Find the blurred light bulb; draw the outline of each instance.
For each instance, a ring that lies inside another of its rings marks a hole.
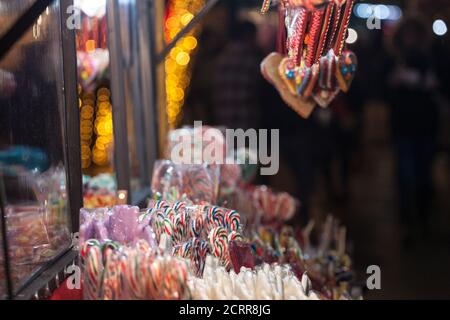
[[[358,34],[356,30],[352,28],[349,28],[348,31],[348,36],[346,40],[346,43],[351,44],[355,43],[358,39]]]
[[[448,29],[446,24],[443,20],[439,19],[437,20],[435,20],[433,24],[433,31],[436,35],[441,36],[445,35],[447,33]]]

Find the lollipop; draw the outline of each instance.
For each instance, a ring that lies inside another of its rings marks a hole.
[[[124,275],[127,282],[127,287],[132,299],[137,300],[145,298],[145,289],[143,285],[143,281],[141,279],[142,273],[141,275],[140,269],[144,263],[143,262],[143,255],[136,252],[130,252],[127,261],[124,265],[125,269]]]
[[[86,259],[85,267],[84,290],[84,298],[87,300],[96,300],[100,297],[101,275],[103,270],[102,255],[100,246],[94,245],[91,246],[87,245],[88,250],[84,253],[87,254]]]
[[[136,245],[138,252],[145,254],[151,251],[151,247],[147,241],[143,240],[139,240]]]
[[[177,202],[173,205],[173,209],[177,212],[178,212],[185,209],[186,205],[186,203],[184,202],[179,201]]]
[[[88,255],[92,247],[96,247],[100,248],[101,246],[100,241],[99,241],[95,239],[90,239],[85,242],[81,248],[81,252],[80,253],[82,258],[87,258]]]
[[[211,230],[208,238],[210,246],[212,252],[219,260],[224,261],[226,257],[227,253],[228,239],[228,234],[225,228],[219,227],[218,227]]]
[[[122,274],[126,265],[124,262],[122,266],[122,262],[117,253],[113,252],[114,251],[108,249],[105,264],[104,276],[103,285],[103,300],[117,300],[121,297],[119,296],[124,294],[123,285],[121,281]],[[122,284],[122,290],[120,289]]]
[[[164,228],[164,232],[167,236],[172,237],[173,235],[173,226],[172,221],[168,218],[164,218],[163,222]]]
[[[155,219],[152,220],[152,227],[155,232],[156,238],[159,243],[161,236],[161,234],[165,232],[164,227],[165,229],[165,226],[164,221],[166,217],[165,216],[161,211],[158,211],[156,214]]]
[[[242,241],[244,240],[243,236],[239,233],[235,231],[232,231],[228,236],[228,242],[235,241]]]
[[[204,220],[202,212],[198,210],[196,210],[191,217],[190,230],[189,236],[193,237],[200,237],[204,227]]]
[[[194,241],[194,239],[191,239],[191,240],[187,242],[182,245],[181,244],[180,256],[185,259],[190,259],[192,255],[192,245]]]
[[[226,226],[229,231],[238,231],[240,227],[240,214],[236,211],[232,210],[228,210],[225,215],[225,222]]]
[[[188,237],[189,233],[189,229],[191,217],[186,210],[179,210],[179,212],[180,220],[179,218],[180,224],[180,230],[182,235],[182,239],[186,239]]]
[[[212,176],[208,171],[207,167],[202,165],[185,166],[185,170],[183,176],[183,191],[188,197],[190,199],[195,202],[201,202],[214,203],[216,199],[216,188],[214,180]]]
[[[172,223],[173,232],[172,234],[172,238],[175,244],[178,244],[182,242],[183,241],[184,227],[182,219],[183,219],[181,215],[176,215],[172,216],[172,219],[168,218]]]
[[[161,209],[169,207],[169,206],[166,202],[162,200],[159,200],[155,202],[153,206],[156,209]]]
[[[239,165],[237,164],[224,164],[220,166],[220,190],[221,194],[226,194],[230,193],[234,191],[236,185],[240,179],[241,177],[241,169]]]
[[[296,211],[296,203],[295,199],[288,194],[286,193],[282,193],[278,195],[278,210],[277,214],[282,220],[287,221],[291,219],[294,215]]]
[[[219,207],[213,206],[205,206],[204,209],[205,214],[206,212],[206,216],[207,226],[210,230],[216,227],[225,227],[225,214],[224,209]]]
[[[172,219],[173,219],[176,214],[176,212],[173,207],[167,207],[164,209],[164,213],[167,218]]]
[[[206,251],[204,251],[204,248],[207,248],[207,243],[203,240],[201,240],[197,238],[193,238],[192,241],[192,253],[190,259],[191,257],[191,269],[196,276],[201,277],[204,268],[204,264],[206,256]]]
[[[182,182],[183,184],[182,174],[179,167],[170,161],[158,161],[155,165],[153,176],[151,188],[153,193],[158,193],[162,195],[163,199],[166,199],[170,195],[171,200],[178,200],[172,198],[181,196]]]
[[[118,250],[119,250],[120,246],[120,244],[114,241],[108,240],[102,245],[101,250],[104,264],[106,262],[108,254],[109,254]]]

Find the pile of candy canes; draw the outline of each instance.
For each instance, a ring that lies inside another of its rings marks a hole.
[[[270,54],[262,63],[261,70],[265,78],[275,86],[287,104],[303,117],[308,118],[317,104],[324,108],[328,106],[340,91],[348,92],[357,69],[357,57],[352,51],[344,50],[345,41],[353,6],[355,0],[311,1],[281,1],[280,8],[280,18],[284,22],[279,34],[287,36],[279,52]],[[262,10],[267,11],[269,6],[267,0]]]
[[[109,209],[81,210],[82,225],[80,233],[82,264],[84,268],[84,290],[86,299],[151,299],[230,298],[235,297],[243,299],[350,299],[347,283],[352,276],[350,259],[345,253],[345,234],[335,232],[337,225],[328,218],[317,249],[311,246],[308,231],[302,234],[303,250],[292,230],[286,227],[280,233],[270,228],[261,228],[244,235],[238,212],[215,206],[198,206],[181,203],[170,204],[158,200],[145,210],[130,206],[119,206]],[[218,294],[217,283],[222,283],[231,278],[226,291]],[[274,285],[272,279],[278,279],[280,284]],[[301,283],[311,283],[306,289]],[[154,288],[163,288],[162,293]],[[248,283],[255,283],[252,288]],[[243,277],[246,281],[238,281]]]
[[[286,192],[278,192],[266,186],[255,186],[251,184],[254,168],[244,165],[223,165],[207,159],[199,158],[194,165],[180,165],[168,160],[156,162],[152,183],[153,198],[145,209],[123,205],[110,208],[82,209],[80,213],[80,235],[82,264],[84,271],[84,292],[87,299],[349,299],[354,278],[352,270],[351,260],[346,252],[346,230],[330,216],[321,228],[314,228],[315,224],[311,222],[301,231],[285,225],[295,214],[300,203]],[[169,149],[176,147],[176,137],[205,146],[204,137],[214,131],[216,148],[226,149],[225,138],[219,130],[207,127],[201,128],[184,128],[170,133]],[[245,158],[250,154],[245,151],[239,154]]]
[[[187,285],[187,268],[184,262],[150,246],[145,240],[140,240],[134,245],[124,246],[112,241],[101,242],[97,240],[89,240],[84,243],[81,250],[81,259],[84,272],[83,277],[83,292],[85,300],[168,300],[189,299],[190,295]]]

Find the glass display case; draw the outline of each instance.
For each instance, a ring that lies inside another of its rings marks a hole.
[[[78,0],[74,3],[81,13],[81,27],[77,33],[78,80],[80,97],[81,160],[84,174],[84,203],[86,207],[110,206],[120,200],[116,198],[117,191],[126,191],[128,203],[141,204],[150,196],[150,176],[148,170],[156,157],[156,127],[151,98],[151,84],[145,70],[150,70],[149,41],[149,1],[101,1],[95,2]]]
[[[75,79],[76,73],[74,31],[69,29],[64,21],[70,1],[49,1],[50,6],[42,7],[43,1],[12,1],[0,0],[0,37],[6,35],[15,38],[14,43],[0,59],[0,187],[1,209],[3,225],[0,267],[0,296],[8,295],[14,297],[20,295],[35,281],[59,258],[70,250],[73,231],[78,229],[77,213],[81,204],[81,176],[79,158],[79,130],[77,116],[76,84]],[[10,273],[6,274],[5,265],[9,266]]]

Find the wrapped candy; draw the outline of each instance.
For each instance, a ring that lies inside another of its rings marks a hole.
[[[272,222],[276,221],[281,222],[290,220],[294,215],[297,209],[298,201],[286,193],[277,193],[273,191],[269,188],[265,186],[261,186],[256,188],[253,192],[253,202],[256,209],[258,213],[262,215],[263,221],[268,222]]]
[[[52,256],[47,252],[51,250],[50,242],[44,221],[43,209],[36,207],[10,207],[12,206],[6,208],[7,234],[11,260],[15,263],[20,264],[35,263],[46,260],[46,256]]]
[[[152,226],[151,217],[146,214],[149,212],[141,213],[139,207],[127,206],[116,206],[111,209],[105,208],[101,208],[93,210],[80,209],[80,243],[84,243],[89,239],[96,239],[103,243],[109,240],[116,241],[123,244],[129,244],[138,242],[140,240],[145,240],[153,248],[157,246],[157,238]]]
[[[109,232],[107,228],[107,224],[109,223],[110,211],[104,208],[102,209],[97,209],[93,210],[83,209],[80,210],[80,226],[79,237],[80,243],[83,243],[89,239],[97,239],[103,241],[109,239]]]
[[[217,167],[209,167],[206,165],[188,165],[183,168],[183,193],[187,195],[187,197],[196,203],[208,203],[215,204],[217,200],[219,179],[219,173]]]
[[[225,163],[226,153],[226,142],[225,137],[220,129],[207,126],[201,126],[197,127],[187,127],[180,129],[171,131],[168,136],[169,144],[168,142],[167,157],[173,160],[179,164],[197,164],[216,165]],[[175,157],[184,160],[180,162],[175,160]]]
[[[170,161],[161,160],[156,162],[154,168],[151,188],[153,194],[159,194],[162,198],[172,202],[177,201],[182,199],[183,195],[183,179],[182,175],[181,168]]]
[[[199,165],[177,165],[170,161],[158,161],[155,166],[152,182],[152,192],[160,199],[166,200],[170,202],[183,201],[187,199],[195,203],[209,203],[214,204],[217,200],[219,184],[219,169],[217,166]]]
[[[126,244],[134,241],[138,232],[138,220],[140,213],[140,209],[137,207],[127,206],[116,206],[112,208],[112,213],[109,220],[108,227],[109,235],[110,239],[117,241],[121,243]]]

